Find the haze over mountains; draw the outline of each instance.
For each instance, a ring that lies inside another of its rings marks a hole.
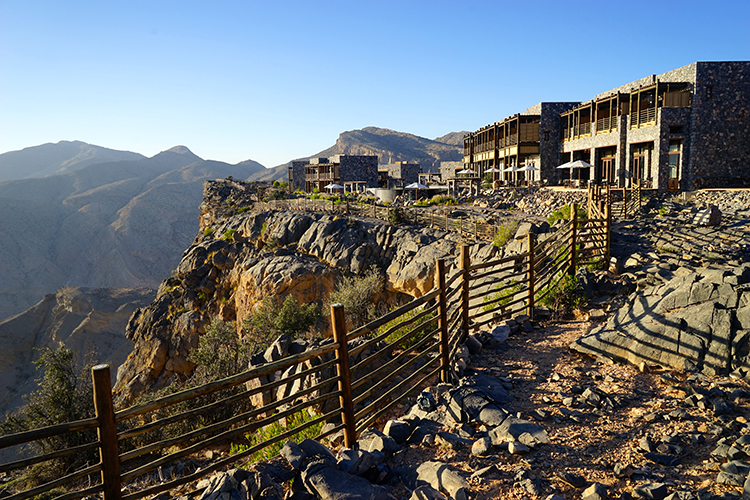
[[[147,159],[138,154],[136,160],[94,163],[61,175],[17,180],[0,183],[0,299],[0,319],[19,313],[65,285],[108,288],[135,287],[155,287],[176,265],[182,252],[192,241],[198,228],[198,206],[201,200],[201,185],[204,180],[227,177],[246,178],[265,168],[252,160],[238,165],[203,160],[180,145]],[[49,145],[0,155],[0,165],[12,165],[2,173],[20,172],[21,167],[34,164],[32,158],[38,151],[43,160],[53,157]],[[7,160],[6,155],[22,157],[26,163],[14,163]],[[60,143],[61,149],[68,150],[71,143]],[[110,150],[103,157],[120,156]]]

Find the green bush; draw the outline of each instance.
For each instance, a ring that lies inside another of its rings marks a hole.
[[[514,220],[507,220],[497,227],[497,231],[493,240],[493,245],[498,247],[502,247],[510,241],[515,235],[516,231],[518,227],[518,222]]]
[[[403,219],[403,211],[401,207],[388,207],[388,222],[392,225],[397,225],[401,223]]]
[[[538,303],[556,311],[561,311],[578,308],[585,303],[585,298],[578,287],[577,279],[572,275],[564,274],[557,283],[551,286],[547,286],[536,292],[536,296],[543,298],[537,300]]]
[[[243,206],[245,207],[238,208],[235,213],[238,214],[240,214],[248,211],[251,210],[252,207],[248,206]]]
[[[283,334],[288,335],[293,338],[304,335],[322,316],[321,308],[316,304],[306,304],[300,305],[292,295],[287,295],[283,302],[276,296],[264,298],[254,312],[243,320],[243,331],[253,346],[253,352],[259,352],[266,349],[277,337]]]
[[[488,312],[497,309],[502,309],[506,306],[513,300],[515,295],[521,291],[522,285],[514,280],[509,280],[511,281],[495,285],[495,291],[506,286],[511,285],[511,287],[483,297],[483,302],[486,303],[500,298],[500,300],[491,304],[483,305],[483,311]]]
[[[376,308],[372,301],[376,295],[382,292],[384,284],[383,278],[376,269],[371,268],[366,272],[359,276],[345,277],[338,283],[335,289],[331,294],[329,300],[330,304],[339,303],[343,305],[348,324],[350,330],[363,325],[376,318]]]
[[[210,227],[207,227],[204,229],[203,236],[207,237],[212,235],[214,233],[214,229]]]
[[[5,419],[0,425],[0,435],[6,435],[89,418],[95,415],[90,367],[78,371],[76,358],[72,350],[60,346],[56,351],[46,348],[40,350],[38,359],[35,363],[37,370],[43,370],[43,375],[37,381],[39,388],[25,398],[26,402],[21,408],[6,415]],[[86,465],[96,463],[98,459],[98,451],[93,451],[75,454],[34,465],[14,484],[22,489],[27,489],[60,477]],[[66,433],[32,442],[27,445],[34,454],[46,454],[96,441],[96,434],[94,430]]]
[[[570,205],[566,205],[557,210],[553,211],[551,215],[547,217],[547,220],[550,225],[554,225],[555,222],[560,219],[569,220],[570,218]],[[577,217],[580,219],[587,217],[587,211],[583,209],[579,206],[577,209]]]
[[[304,409],[287,417],[285,424],[278,421],[259,429],[252,434],[245,435],[248,444],[232,444],[230,447],[230,454],[234,455],[240,453],[311,421],[315,418],[308,409]],[[298,443],[308,438],[313,439],[319,435],[323,426],[323,422],[319,422],[294,434],[290,437],[276,442],[262,449],[251,455],[250,462],[252,463],[263,460],[268,460],[278,456],[285,443],[289,440]]]
[[[379,328],[376,335],[381,335],[393,328],[397,328],[384,339],[390,344],[397,343],[403,349],[408,349],[420,341],[432,331],[437,328],[437,323],[433,321],[431,324],[427,324],[434,319],[435,315],[430,313],[412,323],[399,328],[399,326],[419,315],[422,311],[417,308],[410,311],[392,320]]]
[[[229,242],[233,241],[233,236],[236,231],[236,229],[229,229],[224,233],[223,238],[224,240]]]

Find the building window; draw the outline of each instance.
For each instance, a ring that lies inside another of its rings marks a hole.
[[[706,85],[705,89],[706,91],[706,100],[710,100],[712,99],[713,91],[713,85]]]
[[[543,135],[544,139],[544,141],[548,141],[549,139],[549,131],[544,131]]]
[[[669,134],[682,134],[683,132],[683,126],[679,125],[680,126],[669,126]]]
[[[669,148],[669,158],[668,163],[669,167],[668,176],[669,179],[679,179],[679,171],[681,156],[681,152],[682,146],[681,141],[670,141]]]

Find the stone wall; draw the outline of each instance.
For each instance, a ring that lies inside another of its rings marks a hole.
[[[304,160],[296,160],[289,163],[289,175],[288,177],[290,190],[294,191],[298,190],[305,191],[305,166],[309,163]]]
[[[413,183],[418,182],[418,178],[420,171],[420,163],[397,162],[378,166],[378,170],[387,172],[388,178],[388,188],[392,187],[396,184],[393,180],[401,180],[404,186]]]
[[[453,162],[441,162],[439,169],[442,181],[445,182],[447,179],[455,177],[455,171],[465,168],[463,163],[459,161],[455,161]]]
[[[338,155],[331,160],[340,164],[340,183],[362,181],[366,182],[366,187],[371,188],[378,188],[378,156],[360,156]]]
[[[691,190],[707,187],[750,187],[750,62],[711,62],[709,63],[697,63],[697,73],[692,105],[693,112],[691,132],[692,154],[689,167],[692,172]]]
[[[540,149],[540,161],[539,163],[541,179],[546,179],[551,182],[557,179],[558,174],[556,168],[560,163],[560,114],[579,103],[573,102],[560,102],[556,103],[548,102],[544,102],[527,109],[524,114],[536,114],[540,115],[539,141]]]

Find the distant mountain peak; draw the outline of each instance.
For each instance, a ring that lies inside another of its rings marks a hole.
[[[179,154],[186,154],[196,156],[185,146],[181,145],[177,145],[165,151],[166,152],[173,152]]]

